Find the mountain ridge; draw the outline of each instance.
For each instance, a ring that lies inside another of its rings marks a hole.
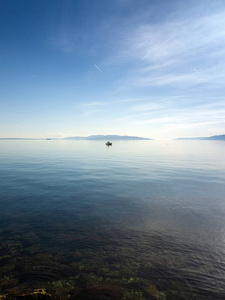
[[[225,134],[223,135],[217,135],[209,137],[200,137],[184,138],[178,138],[175,140],[225,140]]]
[[[92,136],[82,137],[67,137],[63,139],[66,140],[153,140],[149,138],[148,138],[133,136],[126,136],[114,135],[90,135]]]
[[[114,135],[92,135],[85,137],[79,136],[60,138],[0,138],[0,140],[44,140],[48,139],[53,140],[153,140],[149,138],[140,137],[136,136],[130,136],[124,135],[126,136]]]

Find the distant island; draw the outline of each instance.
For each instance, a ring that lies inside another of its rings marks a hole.
[[[82,137],[77,136],[73,137],[59,138],[41,138],[37,139],[33,138],[0,138],[0,140],[47,140],[45,139],[50,140],[153,140],[149,138],[148,138],[133,136],[129,136],[111,135],[90,135],[92,136]]]
[[[178,138],[175,140],[225,140],[225,135],[214,135],[216,136],[207,137],[203,137],[187,138]]]
[[[133,136],[129,136],[111,135],[90,135],[92,136],[84,137],[67,137],[63,139],[66,140],[152,140],[152,139],[141,137]]]

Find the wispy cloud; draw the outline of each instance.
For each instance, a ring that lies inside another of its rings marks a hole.
[[[98,113],[103,111],[103,109],[102,109],[105,105],[105,103],[100,101],[91,101],[93,102],[88,102],[80,104],[77,106],[80,110],[81,108],[81,116],[85,117],[88,116],[94,115]]]
[[[185,136],[186,132],[194,136],[201,134],[205,135],[205,132],[212,132],[213,135],[216,132],[222,132],[225,125],[225,121],[224,117],[225,113],[225,98],[220,97],[216,100],[210,97],[204,97],[204,99],[195,99],[183,96],[178,97],[157,98],[148,103],[135,103],[127,108],[126,114],[125,114],[119,118],[115,118],[114,122],[121,123],[121,127],[124,124],[131,128],[144,128],[150,132],[157,130],[161,130],[161,135],[169,136],[171,133],[171,137],[178,136],[178,135]],[[212,128],[216,129],[213,133]],[[158,100],[155,104],[154,100]]]
[[[130,64],[129,74],[126,74],[125,81],[128,87],[141,86],[161,86],[165,85],[170,86],[193,86],[205,84],[220,84],[224,81],[225,75],[224,67],[225,63],[224,51],[225,45],[225,10],[222,12],[196,18],[179,19],[158,24],[143,24],[133,31],[122,38],[120,50],[117,52],[117,56],[114,60],[118,59],[119,63]]]
[[[98,106],[105,105],[105,103],[100,101],[92,101],[94,102],[89,102],[80,104],[79,106],[82,107],[94,107]]]
[[[97,110],[90,110],[83,113],[83,116],[88,116],[93,115],[97,113],[102,112],[102,110],[101,110],[95,109]]]
[[[207,109],[202,111],[202,107],[193,111],[192,109],[186,110],[182,112],[174,109],[174,111],[170,110],[168,115],[165,114],[160,117],[154,116],[150,116],[144,120],[133,121],[133,125],[146,125],[151,126],[155,124],[167,130],[170,129],[191,129],[195,128],[207,130],[212,126],[218,126],[225,125],[224,115],[225,113],[225,108],[222,110],[215,110],[211,111]]]

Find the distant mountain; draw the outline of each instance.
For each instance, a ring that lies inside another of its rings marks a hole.
[[[92,136],[84,137],[68,137],[63,139],[66,140],[150,140],[152,139],[140,137],[134,136],[129,136],[111,135],[90,135]]]
[[[67,137],[62,139],[58,138],[47,138],[48,141],[48,139],[51,140],[152,140],[152,139],[140,137],[134,136],[129,136],[111,135],[90,135],[92,136],[82,137],[77,136],[73,137]],[[46,138],[39,139],[31,138],[0,138],[0,140],[46,140]]]
[[[188,138],[178,138],[175,140],[225,140],[225,135],[218,135],[214,136],[208,137],[204,137]]]
[[[225,140],[225,135],[215,135],[217,136],[212,136],[208,138],[206,138],[204,139],[211,140]]]

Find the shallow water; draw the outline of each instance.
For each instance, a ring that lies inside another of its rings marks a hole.
[[[112,147],[107,147],[103,141],[52,141],[0,141],[0,250],[1,286],[3,292],[14,286],[35,285],[41,286],[61,280],[75,280],[77,285],[84,286],[106,281],[141,291],[142,287],[136,283],[141,280],[153,283],[159,291],[165,292],[172,289],[180,289],[189,291],[185,299],[224,299],[225,291],[224,281],[225,275],[225,164],[224,153],[225,141],[114,141]]]

